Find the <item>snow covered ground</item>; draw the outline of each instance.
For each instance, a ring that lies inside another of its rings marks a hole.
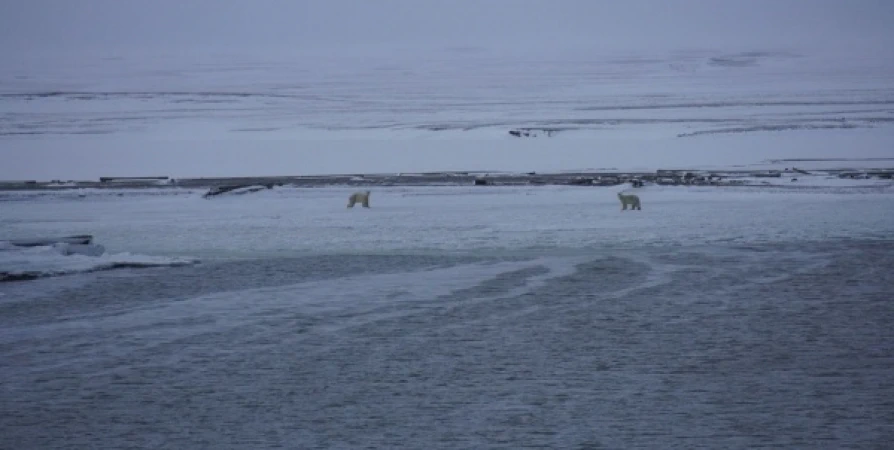
[[[168,448],[296,445],[303,448],[363,445],[433,447],[432,442],[464,442],[460,447],[524,446],[531,442],[551,448],[577,448],[595,442],[615,448],[634,441],[650,448],[709,446],[811,445],[821,440],[872,448],[887,440],[891,367],[891,237],[894,233],[894,199],[890,187],[789,189],[650,186],[637,189],[644,210],[620,212],[614,187],[400,187],[375,189],[371,209],[346,209],[349,188],[275,189],[203,200],[199,191],[114,196],[113,190],[90,191],[83,197],[38,196],[0,203],[0,235],[20,237],[92,233],[108,254],[85,267],[86,256],[53,254],[46,249],[0,252],[0,268],[99,270],[112,260],[166,263],[198,259],[198,265],[117,270],[0,284],[0,348],[7,363],[0,370],[9,389],[9,413],[0,419],[8,447],[121,446],[163,440]]]
[[[0,284],[0,343],[10,364],[2,368],[15,414],[3,416],[4,439],[43,448],[61,442],[118,446],[164,434],[169,447],[220,447],[223,442],[256,442],[273,428],[291,430],[282,440],[313,448],[337,438],[350,443],[397,442],[391,433],[424,448],[447,432],[485,437],[478,442],[494,442],[484,429],[512,429],[518,443],[533,441],[548,447],[575,447],[590,436],[602,443],[645,442],[658,449],[668,441],[793,444],[824,439],[873,445],[887,440],[885,375],[890,373],[890,250],[894,227],[892,186],[867,185],[874,180],[846,180],[862,187],[779,187],[647,186],[636,189],[644,210],[620,212],[615,187],[543,186],[536,187],[456,186],[375,188],[370,209],[345,207],[351,188],[276,188],[248,194],[202,199],[203,190],[166,189],[3,194],[0,236],[21,238],[90,233],[107,252],[102,256],[64,255],[47,246],[25,250],[0,247],[0,271],[43,272],[48,278]],[[371,434],[366,426],[342,426],[353,419],[388,417],[387,431]],[[204,430],[208,414],[225,423],[249,424],[226,432]],[[760,425],[745,437],[733,432],[744,419]],[[33,423],[52,424],[45,433],[32,433]],[[74,421],[65,413],[73,404],[82,414]],[[849,393],[841,396],[816,395],[824,389]],[[177,401],[197,402],[199,407],[178,407]]]

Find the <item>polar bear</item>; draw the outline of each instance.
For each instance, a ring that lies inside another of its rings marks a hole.
[[[366,191],[364,192],[356,192],[350,195],[347,207],[352,209],[355,203],[361,203],[363,207],[368,208],[370,207],[369,202],[370,191]]]
[[[624,194],[618,191],[618,197],[621,202],[622,206],[621,210],[626,210],[629,203],[630,207],[631,205],[631,210],[641,210],[641,204],[640,200],[638,196],[634,194]]]

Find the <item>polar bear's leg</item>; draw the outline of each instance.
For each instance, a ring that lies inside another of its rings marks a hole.
[[[356,195],[357,194],[353,194],[349,197],[349,201],[347,206],[348,208],[352,208],[355,204],[357,200]]]
[[[369,201],[371,192],[370,191],[366,191],[362,196],[362,206],[366,208],[370,207]]]

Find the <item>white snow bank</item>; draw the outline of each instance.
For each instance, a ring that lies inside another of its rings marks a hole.
[[[872,187],[888,187],[894,184],[891,179],[869,178],[844,178],[834,175],[820,174],[808,175],[796,173],[784,173],[777,177],[743,177],[740,179],[750,185],[803,187],[824,188],[849,188]]]
[[[18,247],[5,242],[0,243],[0,282],[47,277],[75,273],[91,272],[121,268],[135,268],[184,265],[196,263],[193,259],[131,254],[130,253],[106,254],[103,246],[94,244],[88,245],[78,245],[59,243],[47,246],[31,247]]]
[[[232,188],[225,186],[219,186],[211,188],[204,196],[205,198],[222,195],[226,196],[235,195],[241,195],[258,192],[270,189],[273,189],[273,186],[257,185],[249,185],[236,188]]]

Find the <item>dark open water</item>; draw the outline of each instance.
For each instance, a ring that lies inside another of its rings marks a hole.
[[[780,246],[615,249],[546,259],[448,255],[324,256],[256,261],[206,263],[196,266],[82,275],[18,284],[0,298],[0,447],[5,449],[84,448],[572,448],[890,448],[894,432],[894,241],[840,241]],[[39,285],[41,293],[15,298],[27,288]]]

